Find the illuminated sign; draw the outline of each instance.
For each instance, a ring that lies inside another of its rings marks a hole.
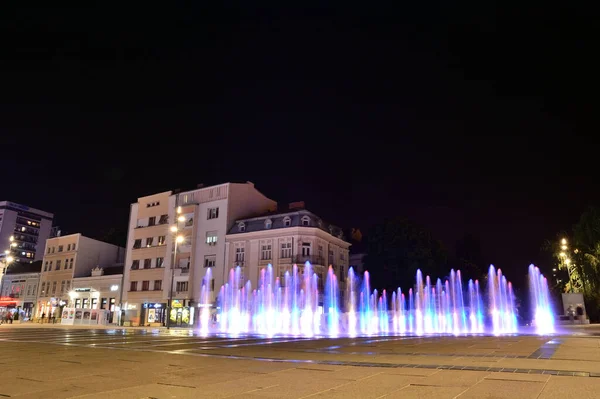
[[[110,287],[110,291],[117,291],[119,288],[119,286],[117,285],[113,285]]]

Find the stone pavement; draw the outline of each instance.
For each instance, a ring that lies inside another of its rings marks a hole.
[[[0,369],[4,378],[0,388],[0,397],[33,398],[277,398],[512,398],[598,398],[600,394],[600,339],[592,330],[570,330],[568,334],[550,337],[526,336],[486,337],[376,337],[325,339],[229,337],[201,337],[188,330],[47,328],[0,326]]]

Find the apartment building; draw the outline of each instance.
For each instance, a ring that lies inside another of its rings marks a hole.
[[[21,320],[31,318],[36,300],[39,281],[42,264],[42,260],[31,263],[15,263],[10,265],[0,284],[0,311],[9,310],[20,314],[16,317]]]
[[[265,214],[257,217],[237,219],[226,238],[225,262],[228,268],[241,267],[242,285],[250,280],[253,289],[257,288],[261,269],[272,263],[275,275],[283,282],[286,271],[291,273],[293,264],[298,264],[299,272],[303,271],[305,262],[309,261],[318,277],[319,285],[324,283],[329,266],[332,266],[340,284],[340,288],[344,288],[345,279],[348,272],[350,243],[345,240],[342,230],[338,227],[327,223],[313,213],[305,209],[303,202],[290,203],[286,211]]]
[[[15,262],[26,263],[30,263],[34,261],[42,260],[44,255],[43,251],[46,240],[50,237],[53,219],[54,214],[9,201],[2,201],[0,204],[0,245],[7,245],[0,252],[0,259],[6,256],[4,249],[9,250],[9,254]]]
[[[40,317],[43,313],[49,318],[53,313],[55,317],[60,318],[60,312],[56,310],[63,307],[70,301],[69,293],[72,289],[74,278],[89,276],[94,268],[111,266],[117,263],[123,263],[125,248],[86,237],[80,234],[72,234],[53,238],[47,240],[40,278],[36,311],[36,316]]]
[[[226,278],[225,247],[225,236],[236,220],[276,209],[277,204],[258,191],[251,182],[241,183],[228,183],[182,192],[169,191],[138,198],[131,206],[124,276],[125,291],[123,295],[127,323],[138,325],[165,325],[169,318],[171,325],[183,326],[194,325],[194,305],[198,299],[206,268],[211,268],[213,277],[212,286],[220,286]],[[173,300],[167,316],[171,291]]]

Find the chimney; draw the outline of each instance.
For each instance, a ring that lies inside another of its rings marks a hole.
[[[290,210],[298,210],[305,209],[305,205],[304,201],[299,201],[295,202],[291,202],[288,206]]]

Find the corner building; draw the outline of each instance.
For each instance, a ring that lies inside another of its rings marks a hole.
[[[277,203],[260,193],[251,182],[241,183],[228,183],[182,192],[169,191],[138,198],[137,202],[131,205],[124,276],[123,308],[125,312],[125,324],[148,326],[165,325],[170,317],[171,326],[189,326],[194,324],[195,313],[206,268],[211,268],[212,276],[211,287],[219,287],[225,282],[229,266],[225,263],[226,249],[225,240],[227,233],[238,219],[276,210]],[[175,239],[180,234],[183,238],[182,242],[176,244]],[[171,312],[167,314],[172,289]],[[178,228],[176,234],[170,230],[174,227]]]
[[[351,244],[345,240],[341,228],[325,222],[320,217],[305,209],[303,201],[289,204],[287,211],[273,212],[251,218],[239,219],[230,230],[226,240],[226,263],[229,268],[241,267],[241,279],[239,288],[249,280],[253,289],[258,288],[261,270],[271,263],[275,277],[279,277],[280,285],[284,286],[286,272],[292,273],[293,264],[298,265],[298,272],[303,273],[305,262],[309,261],[318,278],[319,292],[323,293],[323,285],[326,280],[329,266],[331,266],[338,280],[341,294],[341,303],[344,303],[345,281],[349,265],[349,249]],[[321,306],[323,298],[319,298]]]

